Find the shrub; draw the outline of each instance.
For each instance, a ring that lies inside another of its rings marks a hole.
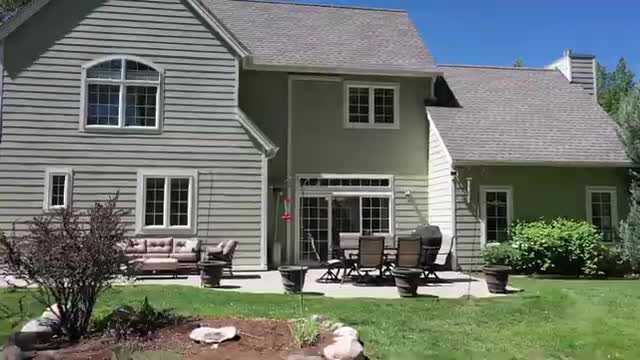
[[[626,261],[623,255],[623,251],[620,246],[616,245],[617,246],[606,247],[602,254],[598,264],[598,268],[602,275],[611,276],[624,276],[632,272],[631,267],[628,261]]]
[[[169,309],[157,310],[149,304],[147,296],[142,303],[137,309],[127,305],[118,308],[103,318],[97,319],[94,323],[94,330],[106,335],[115,337],[118,341],[142,338],[148,337],[156,331],[162,328],[180,323],[184,320]]]
[[[630,265],[632,271],[637,274],[640,273],[640,188],[638,183],[634,181],[631,187],[630,210],[627,219],[621,222],[619,233],[621,240],[621,251],[623,259]]]
[[[293,321],[290,327],[291,331],[294,341],[299,348],[304,348],[313,345],[319,340],[321,327],[320,323],[311,319],[298,319]]]
[[[517,270],[530,273],[537,272],[559,274],[578,275],[582,274],[591,275],[598,275],[598,265],[605,249],[602,243],[602,236],[596,228],[585,221],[573,220],[559,218],[550,222],[546,222],[542,220],[528,223],[524,222],[514,224],[512,231],[512,243],[517,255],[514,261],[514,265]]]
[[[493,244],[488,244],[483,252],[483,256],[484,260],[487,265],[504,265],[513,266],[514,262],[518,255],[511,243],[495,243]]]
[[[39,303],[46,307],[58,303],[57,315],[63,333],[72,341],[79,340],[88,330],[94,306],[98,298],[111,284],[116,277],[127,274],[127,259],[125,255],[125,227],[120,218],[128,212],[116,209],[117,195],[103,204],[97,202],[91,210],[79,212],[71,208],[59,211],[51,215],[39,217],[28,223],[30,229],[25,236],[0,237],[0,249],[5,252],[5,259],[10,271],[37,285],[37,290],[31,293]]]

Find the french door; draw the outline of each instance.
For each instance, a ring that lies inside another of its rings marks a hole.
[[[339,240],[342,235],[350,235],[354,236],[365,235],[389,235],[391,231],[391,200],[388,195],[366,194],[345,194],[336,193],[323,195],[300,197],[299,226],[299,259],[301,263],[314,263],[329,260],[333,248],[339,245]]]

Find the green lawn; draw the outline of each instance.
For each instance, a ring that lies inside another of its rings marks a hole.
[[[515,279],[512,285],[525,289],[524,293],[506,298],[485,300],[441,300],[424,298],[407,300],[340,300],[317,297],[305,299],[306,314],[320,314],[352,325],[359,329],[369,355],[374,359],[634,359],[640,359],[640,281],[574,281]],[[99,302],[98,311],[103,312],[122,303],[139,303],[146,295],[156,307],[172,307],[181,313],[202,316],[231,316],[286,319],[299,316],[298,297],[279,295],[256,295],[210,291],[193,288],[139,286],[113,289]],[[19,298],[25,296],[24,292],[0,292],[0,304],[15,307]],[[0,321],[0,339],[5,339],[15,319]],[[31,315],[38,315],[43,310],[26,297],[24,307]]]

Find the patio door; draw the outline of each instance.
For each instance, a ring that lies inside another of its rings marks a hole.
[[[300,223],[300,263],[316,263],[319,261],[325,261],[329,258],[330,246],[330,211],[328,198],[317,196],[315,197],[302,197],[300,203],[301,210]]]

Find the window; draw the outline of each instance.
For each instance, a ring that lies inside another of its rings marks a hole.
[[[386,196],[371,196],[367,195],[359,196],[345,196],[337,195],[333,197],[332,206],[332,224],[336,233],[349,233],[365,235],[382,234],[390,234],[390,197]]]
[[[345,86],[345,128],[386,128],[395,129],[399,128],[399,86],[396,84],[375,84],[352,82],[347,82]]]
[[[510,226],[512,222],[513,204],[511,187],[486,187],[482,186],[480,190],[481,202],[481,213],[482,233],[481,240],[483,245],[488,243],[497,242],[503,242],[508,240]]]
[[[604,241],[615,241],[615,229],[618,222],[617,213],[617,206],[616,187],[587,187],[587,218],[592,224],[602,232]]]
[[[355,178],[339,177],[303,177],[299,179],[300,185],[304,187],[351,188],[390,188],[390,177],[380,178],[361,178],[353,177]]]
[[[58,209],[63,209],[67,207],[71,199],[71,188],[72,172],[67,169],[50,169],[45,172],[45,187],[43,207],[44,211],[52,211]]]
[[[133,57],[117,57],[91,63],[83,68],[83,101],[81,119],[84,129],[115,129],[156,130],[160,128],[161,71],[149,63]]]
[[[150,170],[139,172],[138,177],[137,229],[139,233],[193,233],[195,229],[195,207],[197,176],[197,172]]]

